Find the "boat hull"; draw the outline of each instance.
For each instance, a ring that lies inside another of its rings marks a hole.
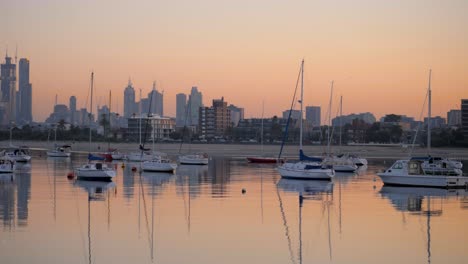
[[[142,170],[148,172],[174,172],[177,167],[177,165],[173,163],[165,163],[149,161],[146,161],[142,163]]]
[[[209,161],[208,157],[196,157],[184,156],[180,156],[179,158],[179,162],[180,164],[189,165],[207,165]]]
[[[312,165],[301,162],[297,163],[286,163],[278,167],[277,169],[280,174],[282,178],[300,179],[319,180],[331,180],[334,176],[334,169],[314,168],[309,169],[307,166],[317,166],[316,164]]]
[[[420,187],[427,187],[450,188],[464,188],[468,187],[468,177],[464,176],[455,176],[433,175],[392,175],[385,173],[379,173],[377,174],[385,185],[411,186]]]
[[[355,172],[357,169],[357,165],[333,165],[333,170],[334,168],[335,172]]]
[[[68,153],[56,151],[49,151],[48,153],[47,151],[47,156],[50,157],[61,157],[65,158],[70,157],[70,154],[72,153]]]
[[[75,170],[75,173],[78,179],[83,180],[88,180],[105,181],[109,181],[116,176],[116,174],[115,170],[108,168],[96,168],[93,163],[93,165],[85,165]]]

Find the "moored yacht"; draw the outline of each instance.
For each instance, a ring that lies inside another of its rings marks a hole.
[[[455,169],[451,171],[441,171],[431,174],[427,174],[422,167],[424,161],[415,159],[409,160],[397,160],[390,168],[383,172],[377,174],[385,185],[419,186],[450,188],[459,188],[468,187],[468,177],[463,175],[461,169]]]
[[[152,172],[174,172],[177,167],[177,164],[171,161],[171,160],[164,156],[160,155],[156,155],[150,160],[148,160],[141,163],[141,167],[143,171]]]
[[[179,162],[180,164],[191,165],[207,165],[209,161],[209,158],[207,154],[205,153],[195,153],[193,154],[188,154],[179,156]]]

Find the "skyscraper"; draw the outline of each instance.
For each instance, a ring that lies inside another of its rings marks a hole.
[[[314,127],[319,127],[321,124],[321,107],[319,106],[306,106],[305,110],[306,112],[306,122]]]
[[[153,82],[153,87],[152,91],[148,94],[148,104],[151,99],[151,106],[150,113],[153,113],[163,116],[163,94],[156,89],[156,82]],[[146,112],[149,110],[146,108],[141,110],[144,112]]]
[[[214,99],[212,107],[200,107],[199,110],[200,115],[199,124],[199,132],[203,138],[208,139],[216,137],[223,137],[227,131],[231,126],[230,111],[226,103],[223,98],[220,99]]]
[[[1,86],[0,90],[1,96],[0,103],[0,124],[7,125],[11,122],[16,121],[16,106],[15,102],[16,94],[16,64],[11,64],[11,57],[8,57],[7,53],[5,59],[5,64],[1,64],[0,69],[0,74]]]
[[[30,65],[29,60],[25,58],[21,58],[19,61],[19,101],[16,103],[19,105],[18,110],[19,108],[18,118],[17,118],[20,123],[28,123],[32,122],[32,86],[30,82]]]
[[[461,125],[461,110],[449,110],[451,111],[447,112],[447,124],[450,126],[457,126]]]
[[[133,114],[137,112],[135,100],[135,91],[132,85],[131,80],[129,80],[128,85],[125,89],[124,92],[124,117],[127,118],[131,117]]]
[[[199,108],[203,106],[202,99],[202,93],[197,90],[199,89],[195,86],[193,86],[191,90],[191,93],[189,97],[188,108],[189,106],[189,119],[187,123],[188,124],[194,126],[198,125],[199,119]]]
[[[183,127],[186,123],[186,117],[187,101],[187,97],[185,94],[181,93],[180,93],[176,95],[176,127]]]
[[[72,125],[76,125],[78,120],[77,119],[76,99],[76,97],[75,96],[71,96],[69,100],[70,118],[70,122]]]

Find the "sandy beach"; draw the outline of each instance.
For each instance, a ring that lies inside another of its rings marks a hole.
[[[332,146],[332,152],[339,153],[352,153],[357,154],[368,159],[391,159],[406,158],[411,154],[415,156],[428,154],[427,148],[415,147],[412,151],[408,148],[393,146],[343,146],[341,152],[339,146]],[[204,152],[212,156],[239,158],[244,158],[248,156],[256,156],[261,155],[261,146],[257,144],[182,144],[181,153],[196,152]],[[468,148],[432,148],[429,154],[436,156],[442,156],[462,160],[468,160]],[[41,152],[52,148],[51,143],[38,141],[13,141],[13,144],[19,146],[28,146],[35,155],[41,155]],[[180,143],[155,143],[155,150],[166,153],[169,155],[179,155]],[[72,146],[72,152],[78,154],[84,154],[89,152],[89,142],[62,142]],[[138,149],[138,143],[112,143],[110,146],[119,150],[120,152],[127,153]],[[313,156],[319,156],[326,152],[326,146],[306,145],[304,148],[305,154]],[[288,158],[295,158],[298,154],[298,145],[288,145],[284,147],[282,156]],[[277,156],[280,150],[280,145],[263,145],[263,154],[267,156]],[[92,142],[91,152],[98,152],[107,150],[108,143],[103,142]],[[9,141],[1,141],[0,148],[5,148],[9,146]],[[151,148],[153,144],[146,144],[145,147]]]

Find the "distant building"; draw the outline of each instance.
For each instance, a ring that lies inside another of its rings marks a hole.
[[[54,111],[50,115],[45,121],[47,123],[51,124],[55,124],[63,121],[67,123],[71,122],[70,121],[69,114],[69,110],[67,106],[63,104],[58,104],[54,106]]]
[[[372,113],[367,112],[365,113],[355,114],[345,115],[332,119],[332,125],[335,126],[343,126],[347,124],[352,124],[355,119],[360,120],[368,124],[372,124],[376,122],[376,118],[375,117]]]
[[[236,106],[231,104],[231,105],[227,106],[230,111],[230,117],[233,127],[237,127],[239,122],[239,121],[244,119],[244,108],[236,107]]]
[[[10,122],[16,121],[16,106],[15,102],[16,96],[16,64],[11,63],[11,58],[7,54],[5,58],[5,63],[0,65],[0,79],[1,83],[0,88],[0,96],[1,94],[0,103],[0,125],[9,125]]]
[[[17,119],[18,123],[32,123],[32,86],[30,82],[30,65],[29,60],[25,58],[21,58],[19,61],[19,86],[18,84],[19,90],[19,99],[17,102],[19,111],[17,114]]]
[[[138,139],[140,131],[144,132],[146,131],[146,142],[150,142],[154,139],[155,140],[164,139],[168,139],[171,133],[175,131],[175,119],[167,117],[162,117],[158,115],[148,115],[143,114],[140,116],[136,115],[128,119],[128,128],[127,132],[129,138]],[[140,123],[145,129],[140,130]],[[145,137],[144,133],[142,136],[143,139]],[[147,121],[148,123],[147,130],[146,127]]]
[[[299,120],[301,116],[301,111],[299,110],[292,110],[291,113],[291,119]],[[286,110],[282,112],[282,118],[287,120],[288,119],[290,110]]]
[[[191,90],[191,95],[190,93],[188,102],[189,114],[189,118],[188,123],[192,126],[197,126],[199,122],[199,110],[202,106],[203,108],[202,97],[202,93],[198,91],[198,89],[195,85]]]
[[[214,99],[212,107],[199,107],[199,132],[202,138],[209,139],[217,137],[223,137],[232,124],[230,118],[230,110],[228,109],[227,102],[224,101],[224,97],[220,99]]]
[[[77,111],[76,106],[77,100],[75,96],[71,96],[69,100],[70,118],[70,123],[73,125],[77,125]]]
[[[156,114],[160,116],[164,116],[163,105],[163,93],[158,91],[156,88],[156,82],[153,82],[153,87],[152,91],[148,94],[148,104],[151,99],[151,108],[149,112],[149,113]],[[149,108],[149,105],[142,109],[142,113],[147,113]]]
[[[129,80],[128,85],[125,89],[124,92],[124,117],[127,118],[131,117],[131,116],[137,112],[137,109],[135,99],[135,90],[132,85],[131,80]]]
[[[460,126],[461,124],[461,117],[462,115],[461,110],[449,110],[451,111],[447,112],[447,125],[450,126]]]
[[[434,116],[436,117],[431,117],[431,128],[441,128],[441,127],[445,126],[446,122],[445,118],[438,116]],[[428,123],[428,117],[424,118],[424,124],[427,125]]]
[[[319,127],[321,124],[321,107],[319,106],[306,106],[305,110],[306,112],[306,119],[307,123],[313,127]]]
[[[176,95],[176,127],[182,127],[186,124],[187,112],[187,97],[185,94],[181,93],[180,93]]]
[[[462,99],[461,102],[461,108],[462,128],[465,140],[467,140],[468,138],[468,99]]]

